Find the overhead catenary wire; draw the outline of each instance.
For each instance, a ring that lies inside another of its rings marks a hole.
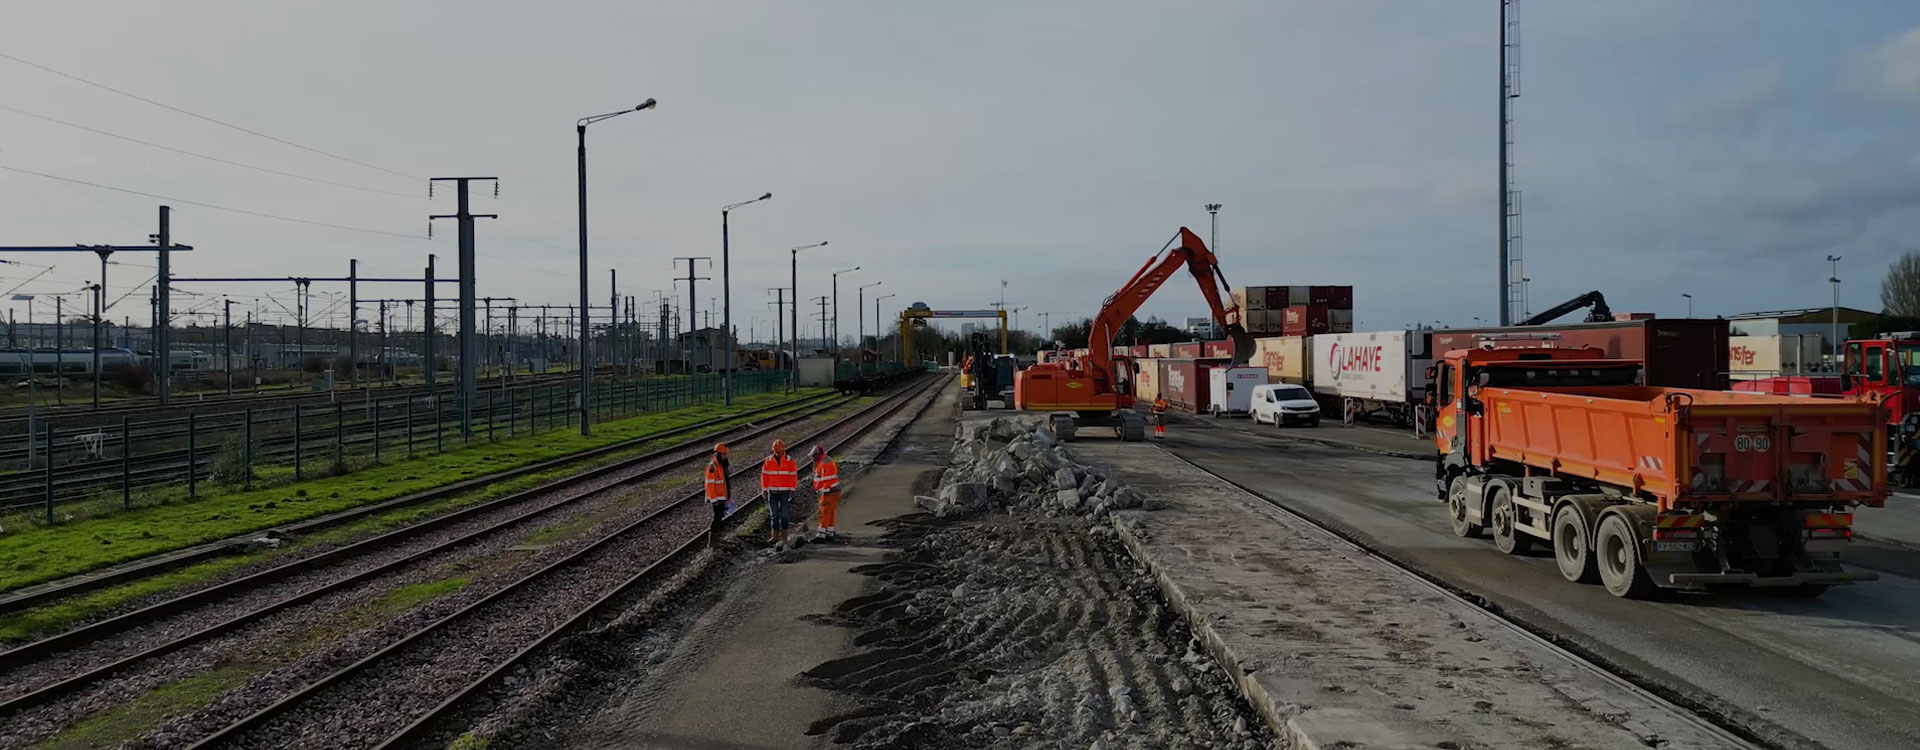
[[[197,119],[337,160],[418,182],[421,178],[391,169],[342,156],[220,120],[122,90],[8,54],[0,51],[0,59],[5,59],[62,77]]]
[[[314,183],[367,192],[412,199],[426,199],[422,196],[333,181],[235,161],[127,136],[74,123],[0,104],[0,109],[17,114],[100,135],[209,161]]]
[[[426,240],[425,237],[375,229],[345,225],[278,215],[151,193],[81,180],[0,164],[0,169],[70,183],[216,210],[282,221],[349,231],[415,240]]]

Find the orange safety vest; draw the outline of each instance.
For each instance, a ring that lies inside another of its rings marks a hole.
[[[837,491],[839,483],[837,464],[832,458],[824,456],[813,463],[813,487],[816,493],[822,493]]]
[[[761,470],[761,486],[762,490],[792,491],[797,489],[797,465],[791,457],[776,454],[770,456],[763,462]]]
[[[724,502],[728,500],[728,485],[726,472],[717,456],[711,459],[705,470],[705,497],[708,502]]]

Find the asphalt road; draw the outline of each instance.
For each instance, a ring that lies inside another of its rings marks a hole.
[[[1162,447],[1308,517],[1342,531],[1399,562],[1487,600],[1510,617],[1562,639],[1566,646],[1629,672],[1669,696],[1710,710],[1776,747],[1841,750],[1920,747],[1920,562],[1920,549],[1857,541],[1850,562],[1882,572],[1881,581],[1833,589],[1815,601],[1786,600],[1755,592],[1673,595],[1657,602],[1615,599],[1599,586],[1573,584],[1562,579],[1548,551],[1514,558],[1497,553],[1489,540],[1455,538],[1433,493],[1429,463],[1282,438],[1268,425],[1256,431],[1245,421],[1188,420],[1171,427]]]

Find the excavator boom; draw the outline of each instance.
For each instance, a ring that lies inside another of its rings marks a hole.
[[[1245,364],[1253,349],[1252,339],[1239,321],[1243,312],[1231,306],[1224,292],[1230,288],[1214,255],[1196,234],[1183,226],[1172,240],[1142,266],[1117,292],[1105,299],[1089,330],[1088,356],[1075,362],[1032,366],[1016,377],[1016,407],[1024,410],[1105,413],[1132,407],[1132,395],[1121,387],[1112,352],[1113,341],[1121,326],[1163,285],[1183,266],[1195,279],[1214,319],[1235,342],[1234,364]]]

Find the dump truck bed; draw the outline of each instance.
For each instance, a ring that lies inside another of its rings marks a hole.
[[[1833,502],[1883,506],[1887,496],[1884,417],[1877,405],[1847,401],[1786,397],[1767,394],[1642,386],[1593,386],[1589,387],[1487,387],[1482,390],[1485,459],[1512,461],[1542,471],[1592,479],[1652,497],[1663,510],[1730,502]]]

